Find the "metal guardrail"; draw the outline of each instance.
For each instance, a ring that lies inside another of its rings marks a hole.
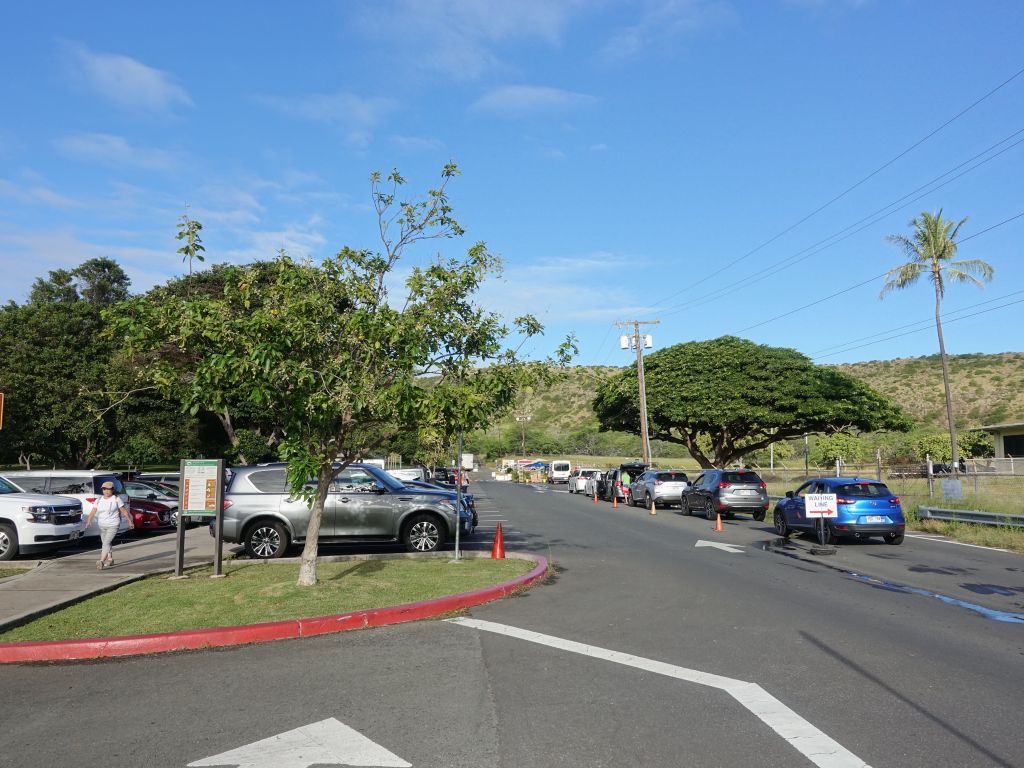
[[[1024,515],[1015,515],[994,513],[977,510],[970,510],[948,509],[920,506],[918,510],[918,517],[922,519],[931,519],[943,521],[956,521],[995,526],[1024,527]]]

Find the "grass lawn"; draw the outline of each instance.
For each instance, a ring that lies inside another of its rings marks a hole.
[[[211,579],[212,567],[191,570],[189,580],[170,580],[165,576],[155,576],[127,585],[0,634],[0,642],[12,642],[87,638],[152,633],[323,616],[408,603],[464,592],[510,580],[534,568],[532,561],[518,560],[467,559],[456,565],[444,559],[394,559],[318,564],[318,583],[314,588],[297,587],[298,565],[239,562],[224,563],[225,579]]]
[[[24,569],[10,569],[0,568],[0,579],[25,573],[27,571]]]

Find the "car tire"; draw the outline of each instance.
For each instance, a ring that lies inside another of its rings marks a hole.
[[[778,508],[776,508],[773,517],[773,524],[777,535],[782,538],[786,539],[790,536],[791,532],[782,511]]]
[[[437,517],[424,513],[412,515],[402,528],[401,541],[408,552],[415,553],[432,552],[438,550],[443,544],[445,539],[443,529]]]
[[[899,545],[903,543],[905,537],[903,533],[889,533],[884,536],[884,540],[886,544],[893,545]]]
[[[714,505],[711,499],[709,498],[705,500],[704,508],[705,518],[710,521],[714,521],[716,518],[716,513]]]
[[[290,545],[290,539],[288,533],[283,524],[275,521],[258,521],[250,526],[246,531],[244,538],[244,548],[249,557],[256,559],[276,559],[284,556]]]
[[[17,532],[15,527],[7,523],[0,523],[0,561],[5,561],[13,559],[18,552],[19,546]]]
[[[763,522],[766,518],[767,510],[760,510],[752,514],[753,519],[758,522]]]
[[[681,513],[687,516],[692,516],[692,511],[689,506],[688,498],[684,496],[681,499],[680,509]]]

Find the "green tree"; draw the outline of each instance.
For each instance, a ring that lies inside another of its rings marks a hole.
[[[943,218],[941,208],[936,215],[924,211],[909,223],[914,230],[911,237],[895,234],[887,236],[887,240],[897,245],[909,260],[888,272],[880,295],[882,299],[891,291],[909,287],[925,275],[932,281],[935,298],[935,321],[942,367],[946,410],[953,467],[956,473],[959,459],[957,431],[953,410],[949,366],[945,348],[941,320],[941,303],[947,283],[969,283],[982,287],[993,278],[993,267],[979,259],[954,260],[958,249],[957,237],[963,224],[967,221],[966,217],[957,223]]]
[[[727,336],[708,341],[683,343],[657,351],[645,359],[648,414],[652,438],[684,446],[701,467],[722,466],[776,442],[807,434],[890,429],[905,431],[910,424],[902,412],[870,387],[832,368],[816,366],[796,350],[759,345],[735,337]],[[617,430],[639,434],[638,386],[635,368],[631,367],[601,385],[593,404],[602,430]]]
[[[400,201],[397,195],[406,182],[398,172],[370,177],[372,197],[380,223],[382,253],[346,248],[318,265],[297,262],[282,252],[268,267],[269,279],[256,268],[229,269],[222,297],[200,295],[180,302],[133,300],[117,315],[116,330],[137,353],[148,356],[148,377],[168,395],[176,394],[191,413],[206,409],[216,412],[238,397],[270,413],[284,432],[279,453],[287,463],[290,490],[310,498],[312,509],[298,580],[300,586],[316,583],[317,540],[324,504],[337,467],[371,454],[403,429],[429,430],[444,437],[483,426],[513,403],[522,385],[547,375],[547,364],[523,362],[504,342],[511,332],[499,316],[476,305],[472,298],[487,275],[500,270],[500,262],[481,242],[471,246],[463,259],[441,258],[410,268],[402,296],[390,296],[391,277],[402,254],[418,241],[462,236],[446,194],[446,185],[459,171],[451,163],[442,170],[442,183],[421,201]],[[531,316],[516,318],[514,329],[524,340],[541,332],[543,327]],[[193,363],[187,372],[152,351],[164,348],[178,349]],[[558,362],[566,362],[573,346],[570,339],[558,349]],[[315,493],[302,490],[311,478],[317,479]]]
[[[816,463],[833,464],[838,460],[848,463],[856,464],[863,461],[867,453],[865,444],[856,436],[843,433],[832,433],[818,438],[815,443],[814,450],[814,459]]]

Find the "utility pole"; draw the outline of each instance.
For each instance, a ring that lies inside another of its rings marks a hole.
[[[515,414],[515,420],[520,423],[521,431],[521,449],[520,454],[524,459],[526,458],[525,445],[525,424],[531,420],[532,414],[528,412],[519,412]],[[520,464],[517,468],[517,478],[521,478],[522,467]]]
[[[620,346],[623,350],[631,347],[636,350],[638,383],[639,392],[641,431],[643,458],[645,464],[650,464],[650,451],[645,383],[643,359],[643,347],[651,348],[653,343],[650,335],[640,336],[640,325],[659,325],[660,320],[643,321],[637,320],[631,321],[621,321],[614,323],[618,327],[632,327],[634,332],[630,335],[624,335],[620,337]]]

